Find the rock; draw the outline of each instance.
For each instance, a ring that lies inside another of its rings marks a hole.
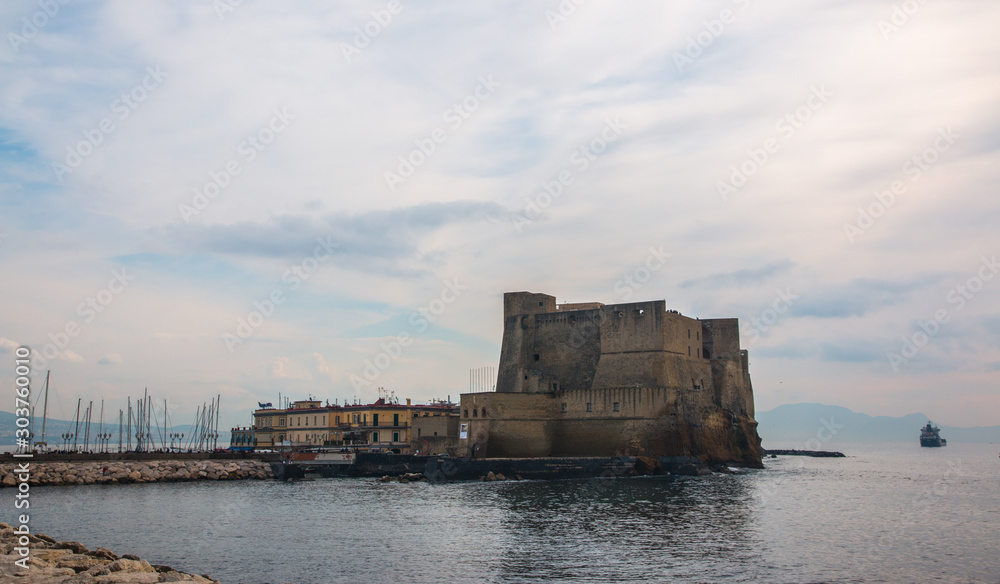
[[[497,473],[496,476],[496,480],[500,481],[504,481],[507,480],[505,476],[501,473]]]
[[[518,474],[516,476],[515,474],[515,479],[519,481],[524,480],[522,476]]]
[[[102,547],[98,547],[97,549],[89,552],[86,554],[91,556],[106,559],[112,561],[119,559],[119,556],[110,550],[106,548]]]
[[[660,475],[665,473],[662,465],[658,459],[650,457],[640,456],[636,458],[636,462],[634,468],[639,474],[648,475]]]
[[[488,481],[496,481],[496,475],[491,471],[486,475],[485,480]]]
[[[17,482],[12,474],[9,474],[4,477],[2,482],[4,486],[11,487],[16,486]]]
[[[148,572],[155,573],[155,569],[147,562],[138,558],[137,556],[130,554],[124,554],[117,560],[106,565],[107,570],[112,573],[118,572],[137,573]]]
[[[70,554],[59,558],[56,562],[56,567],[61,568],[69,568],[73,570],[77,573],[86,571],[96,566],[103,566],[109,562],[106,560],[87,555],[75,554]]]
[[[142,477],[142,476],[141,472],[137,471],[132,471],[132,472],[128,474],[128,478],[133,481],[139,481]]]
[[[68,541],[63,542],[57,542],[53,547],[56,549],[63,549],[72,550],[74,553],[83,555],[90,551],[85,546],[78,542]]]

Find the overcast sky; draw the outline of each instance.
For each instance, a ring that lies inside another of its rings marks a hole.
[[[669,308],[700,318],[739,317],[759,411],[794,402],[832,403],[877,416],[924,412],[943,425],[1000,424],[1000,229],[1000,125],[1000,5],[993,1],[617,2],[269,2],[60,2],[7,1],[0,5],[0,295],[0,390],[12,397],[14,349],[29,344],[39,373],[52,369],[51,416],[72,418],[77,400],[106,400],[109,412],[144,390],[169,402],[173,423],[191,423],[196,405],[222,394],[222,425],[246,424],[256,402],[288,397],[372,401],[379,386],[421,402],[467,391],[470,368],[496,366],[500,351],[503,291],[551,293],[559,302],[665,300]]]

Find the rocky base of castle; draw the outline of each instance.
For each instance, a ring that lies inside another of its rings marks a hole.
[[[133,555],[127,554],[120,556],[105,548],[100,547],[91,551],[78,542],[58,542],[44,535],[29,535],[29,554],[25,569],[14,562],[25,559],[14,549],[19,546],[18,536],[10,525],[0,522],[0,582],[15,582],[27,584],[89,584],[182,582],[219,583],[208,576],[187,574],[162,565],[154,565]]]
[[[84,462],[62,462],[32,463],[29,484],[33,486],[62,485],[115,484],[214,480],[266,479],[274,477],[267,463],[256,460],[235,460],[223,461],[201,460],[151,460],[147,461]],[[0,486],[13,487],[17,485],[16,464],[1,464],[0,469]]]

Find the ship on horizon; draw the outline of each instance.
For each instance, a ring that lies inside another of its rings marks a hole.
[[[947,446],[947,441],[939,436],[940,429],[928,421],[927,425],[921,429],[920,438],[920,445],[923,447],[938,447]]]

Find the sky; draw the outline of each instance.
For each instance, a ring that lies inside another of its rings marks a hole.
[[[45,372],[51,370],[50,416],[71,419],[78,401],[104,401],[108,413],[147,391],[167,404],[173,424],[193,423],[196,407],[221,394],[223,427],[248,424],[253,407],[282,397],[373,402],[381,388],[417,402],[456,396],[469,388],[470,369],[497,366],[502,332],[502,294],[524,290],[554,295],[561,302],[666,300],[667,307],[700,318],[739,317],[759,411],[787,403],[821,402],[873,415],[924,413],[949,426],[1000,425],[1000,197],[1000,36],[1000,4],[986,1],[620,2],[597,1],[276,3],[247,0],[66,2],[43,0],[0,3],[0,390],[12,411],[17,347],[32,350],[33,399],[40,397]]]

